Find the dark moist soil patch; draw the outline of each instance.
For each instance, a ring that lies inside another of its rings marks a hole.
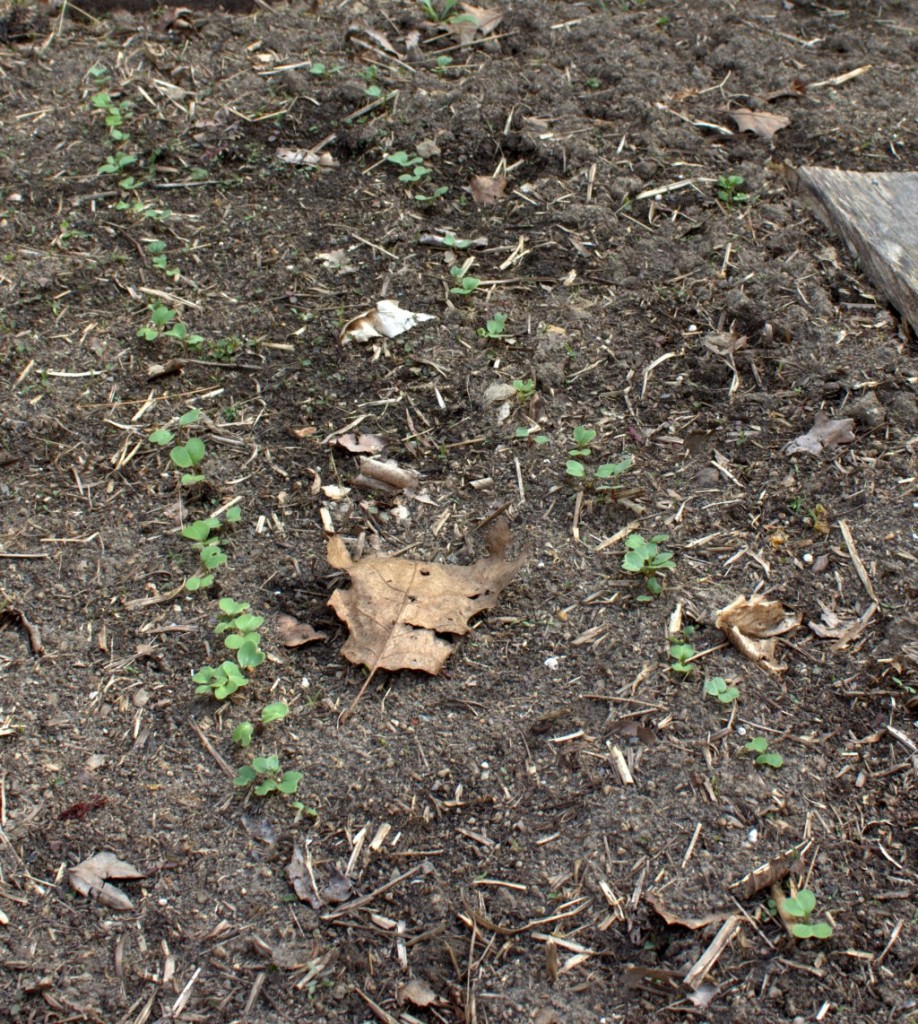
[[[892,1021],[915,1015],[916,865],[918,378],[914,344],[842,247],[786,186],[782,164],[902,171],[918,142],[913,99],[918,17],[909,3],[512,3],[494,31],[461,48],[454,31],[405,2],[276,6],[239,17],[197,7],[78,21],[7,5],[0,37],[0,349],[3,422],[0,431],[0,1004],[18,1021],[367,1021]],[[436,676],[379,671],[350,720],[338,723],[366,676],[340,656],[347,633],[326,602],[347,580],[325,560],[322,510],[352,550],[468,565],[486,552],[488,530],[502,512],[526,565]],[[251,604],[268,658],[227,702],[196,694],[191,673],[231,656],[215,629],[224,597]],[[753,666],[715,628],[716,611],[756,592],[802,616],[777,645],[778,675]],[[769,894],[731,885],[801,843],[777,877],[813,892],[832,938],[794,941],[768,908]],[[354,489],[359,458],[331,441],[346,430],[383,437],[387,456],[421,476],[416,497]],[[121,884],[135,910],[118,912],[71,889],[67,869],[105,850],[148,874]],[[338,343],[340,326],[384,297],[432,317],[396,339]],[[622,568],[626,536],[666,534],[675,565],[655,601]],[[182,588],[202,562],[181,528],[235,505],[242,519],[219,533],[227,561],[197,594]],[[633,459],[617,494],[579,487],[565,471],[576,426],[597,430],[587,467]],[[238,768],[267,755],[302,775],[297,800],[235,788]],[[160,429],[204,440],[203,481],[183,488],[169,451],[149,438]],[[854,438],[816,454],[784,452],[822,414],[851,421]],[[744,107],[790,118],[771,141],[737,129],[729,111]],[[327,634],[326,641],[285,648],[276,623],[283,612]],[[697,993],[682,982],[723,927],[731,933]],[[505,177],[502,199],[480,206],[469,192],[473,176]],[[784,767],[757,767],[741,748],[760,735]],[[698,653],[687,675],[671,670],[671,633]],[[716,676],[740,691],[731,705],[703,692]],[[261,708],[279,701],[290,714],[261,728]],[[258,724],[246,749],[231,738],[243,721]],[[456,295],[460,267],[480,286]],[[300,855],[298,900],[286,871]]]

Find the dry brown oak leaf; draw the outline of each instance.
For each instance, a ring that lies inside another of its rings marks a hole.
[[[347,625],[350,635],[341,652],[348,661],[366,666],[373,674],[379,669],[393,670],[410,669],[437,675],[456,646],[448,637],[462,636],[470,630],[469,620],[481,612],[493,608],[502,592],[526,560],[526,553],[511,561],[504,558],[503,544],[491,545],[491,554],[469,566],[439,564],[391,557],[369,556],[354,563],[339,535],[328,536],[327,555],[330,566],[348,572],[352,587],[334,592],[328,604]]]

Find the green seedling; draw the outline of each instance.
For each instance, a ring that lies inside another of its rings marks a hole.
[[[137,156],[130,154],[121,152],[117,152],[109,155],[98,169],[98,174],[119,174],[137,161]]]
[[[670,646],[670,656],[671,660],[670,669],[674,672],[683,676],[687,676],[694,671],[694,665],[691,660],[696,656],[697,652],[693,645],[685,643],[672,643]]]
[[[589,447],[598,434],[594,429],[578,425],[574,428],[573,433],[574,448],[569,451],[570,456],[581,457],[590,456],[592,449]]]
[[[455,285],[450,289],[450,293],[458,295],[467,296],[471,295],[481,284],[481,279],[473,276],[467,276],[464,272],[466,268],[455,266],[450,269],[450,273],[455,281]]]
[[[193,576],[186,580],[185,587],[190,593],[213,585],[213,570],[225,564],[227,557],[221,546],[221,539],[218,532],[222,526],[220,520],[215,517],[210,517],[188,524],[182,531],[182,536],[194,542],[206,574],[202,576]],[[241,510],[236,505],[226,511],[226,524],[236,524],[241,519]]]
[[[596,486],[598,490],[613,490],[613,486],[602,486],[601,482],[615,480],[632,467],[633,461],[629,455],[619,462],[602,464],[594,469],[582,461],[593,453],[591,446],[597,435],[595,429],[579,425],[573,430],[574,447],[568,451],[572,458],[566,462],[566,474],[590,487]]]
[[[759,736],[760,737],[754,737],[742,747],[744,752],[755,755],[755,764],[765,767],[770,767],[776,769],[782,768],[784,761],[783,757],[778,753],[768,751],[769,744],[767,738]]]
[[[255,782],[254,791],[256,795],[263,796],[276,792],[286,795],[293,795],[296,791],[304,773],[296,771],[281,771],[278,757],[274,754],[266,757],[255,757],[250,765],[240,767],[233,784],[244,789]]]
[[[109,134],[114,141],[119,142],[127,140],[129,136],[121,127],[129,114],[131,104],[128,100],[117,104],[108,92],[103,90],[93,95],[90,102],[95,109],[105,111],[105,123],[109,130]]]
[[[248,684],[248,680],[243,674],[239,665],[232,661],[227,660],[217,667],[206,666],[202,668],[192,676],[192,680],[197,684],[196,693],[201,694],[208,693],[218,700],[223,701]]]
[[[446,247],[461,251],[470,248],[473,243],[471,239],[459,239],[453,233],[448,233],[443,237],[442,244]]]
[[[206,453],[204,443],[200,438],[191,437],[185,444],[175,446],[170,453],[170,459],[179,469],[192,469],[202,461]],[[162,446],[169,444],[175,439],[175,435],[169,430],[165,428],[160,428],[150,434],[149,439],[152,443]],[[191,409],[179,418],[179,427],[189,426],[198,421],[201,415],[199,409]],[[203,475],[192,473],[185,473],[181,479],[181,483],[187,486],[204,480]]]
[[[498,340],[503,337],[508,317],[507,314],[499,313],[495,313],[491,318],[486,321],[485,327],[477,329],[477,333],[480,337],[494,340]]]
[[[149,341],[154,341],[164,334],[177,317],[176,311],[158,302],[154,302],[148,306],[149,318],[147,325],[138,329],[137,336]]]
[[[811,890],[801,889],[793,896],[786,898],[783,902],[783,911],[792,918],[798,919],[791,927],[792,934],[798,938],[808,938],[829,939],[833,934],[833,927],[825,921],[811,921],[810,917],[816,906],[816,896]]]
[[[154,239],[149,241],[146,246],[147,250],[152,256],[152,262],[155,267],[163,272],[168,278],[177,278],[181,275],[179,269],[168,266],[168,259],[165,253],[166,245],[163,241]]]
[[[744,178],[740,175],[719,176],[717,183],[717,198],[728,205],[742,204],[749,200],[749,194],[739,190],[744,185]]]
[[[179,469],[191,469],[199,465],[204,459],[206,452],[204,441],[196,436],[188,439],[185,444],[174,447],[170,452],[170,458]],[[204,480],[204,476],[196,473],[184,473],[180,481],[185,487]]]
[[[225,634],[224,645],[229,649],[235,651],[238,664],[241,668],[250,669],[256,668],[264,662],[266,656],[260,647],[260,635],[258,631],[264,621],[264,616],[253,615],[249,612],[250,604],[242,602],[237,602],[230,598],[224,598],[219,601],[221,620],[215,628],[217,634]]]
[[[631,534],[626,539],[625,543],[627,550],[621,566],[626,571],[643,577],[648,594],[639,596],[638,601],[648,601],[662,593],[662,584],[659,578],[663,572],[674,572],[675,566],[673,553],[659,547],[669,539],[668,535],[661,534],[646,540],[639,534]]]
[[[418,202],[423,203],[431,203],[438,200],[447,194],[449,190],[447,186],[438,186],[430,195],[420,194],[415,194],[413,198]]]
[[[415,184],[431,173],[431,169],[419,162],[407,172],[399,175],[399,180],[407,184]]]
[[[441,55],[436,58],[436,67],[435,69],[437,73],[441,74],[447,70],[453,62],[453,58],[446,55]]]
[[[706,680],[704,685],[705,693],[716,698],[720,702],[724,704],[730,704],[739,698],[739,690],[734,686],[729,686],[725,680],[721,677],[715,677]]]
[[[246,721],[238,724],[234,729],[232,735],[232,740],[243,748],[248,747],[251,743],[255,733],[255,726],[250,722]]]
[[[512,385],[516,394],[516,398],[520,404],[523,404],[531,398],[532,398],[536,391],[536,383],[531,377],[526,379],[516,379],[512,381]]]
[[[517,427],[514,433],[514,437],[525,440],[531,439],[536,445],[543,445],[549,443],[549,439],[546,435],[534,433],[539,428],[535,426],[530,428],[524,427]]]
[[[286,718],[289,711],[288,704],[281,702],[277,702],[264,706],[261,713],[261,723],[258,727],[247,721],[239,723],[233,730],[232,739],[240,746],[244,748],[250,745],[256,732],[260,732],[266,724]]]
[[[435,6],[432,0],[419,0],[419,3],[426,16],[432,21],[439,23],[450,21],[459,5],[459,0],[441,0],[440,6]]]
[[[172,217],[172,211],[155,208],[152,203],[136,199],[128,202],[127,200],[121,200],[115,203],[115,209],[122,211],[128,211],[135,215],[144,219],[153,220],[157,222],[163,222]]]
[[[420,156],[410,155],[405,151],[397,151],[388,155],[384,158],[389,162],[393,163],[407,171],[417,166],[421,166],[424,162]],[[400,176],[400,180],[404,180]]]

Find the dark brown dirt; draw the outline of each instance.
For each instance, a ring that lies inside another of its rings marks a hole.
[[[0,21],[0,352],[3,422],[0,434],[0,1015],[19,1022],[294,1021],[634,1022],[651,1020],[876,1022],[918,1020],[916,893],[918,369],[914,345],[847,254],[784,183],[783,164],[914,170],[918,16],[908,3],[507,2],[497,31],[465,48],[412,1],[260,7],[250,16],[168,10],[77,21],[17,4]],[[436,677],[379,671],[350,720],[340,722],[366,675],[340,657],[346,632],[326,603],[345,578],[326,564],[321,509],[354,549],[466,564],[485,552],[487,527],[503,509],[528,563]],[[247,602],[261,616],[265,661],[227,702],[196,694],[191,674],[228,656],[215,629],[221,596]],[[773,675],[745,660],[715,625],[716,610],[757,591],[803,617],[776,649],[787,670]],[[807,844],[780,881],[811,890],[832,938],[793,940],[759,893],[729,887],[796,844]],[[353,489],[358,457],[330,442],[347,428],[382,436],[390,458],[421,475],[420,498]],[[115,911],[73,891],[67,869],[105,849],[149,874],[122,884],[135,909]],[[435,318],[384,344],[337,341],[340,325],[386,296]],[[222,530],[227,561],[206,591],[182,589],[202,566],[182,527],[236,502],[242,521]],[[652,602],[622,567],[625,537],[666,533],[676,566]],[[617,494],[579,490],[565,470],[577,425],[598,431],[587,465],[634,458]],[[295,800],[233,787],[238,768],[268,754],[303,775]],[[204,440],[203,482],[183,487],[168,452],[148,439],[159,428]],[[853,421],[853,438],[817,455],[783,451],[821,412]],[[743,106],[788,117],[772,141],[737,130],[729,112]],[[698,993],[683,982],[725,922],[737,924]],[[297,901],[286,872],[295,848],[307,855],[321,899]],[[276,628],[283,612],[326,632],[327,641],[285,649]],[[156,302],[175,312],[192,337],[140,338]],[[232,731],[280,700],[290,711],[239,748]],[[411,186],[387,155],[420,147],[430,173]],[[468,191],[473,175],[506,175],[504,198],[481,206]],[[670,670],[672,632],[699,654],[687,676]],[[784,766],[757,768],[742,746],[763,735]],[[486,389],[532,378],[535,393],[494,404]],[[470,257],[481,286],[462,297],[450,272]],[[295,166],[279,153],[315,147],[335,166]],[[717,675],[740,690],[730,706],[703,692]],[[103,91],[123,115],[120,140],[106,127]],[[446,235],[487,241],[463,251],[429,242]],[[507,314],[502,337],[481,336],[495,313]],[[717,197],[731,174],[746,201]],[[411,992],[409,978],[428,985],[434,1004]],[[848,634],[819,636],[834,614]]]

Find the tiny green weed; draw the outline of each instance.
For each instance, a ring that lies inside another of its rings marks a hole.
[[[591,446],[597,435],[596,429],[579,425],[574,428],[572,435],[574,446],[569,452],[571,459],[566,462],[566,474],[580,482],[582,486],[594,487],[599,491],[616,489],[614,482],[632,467],[633,461],[629,455],[615,463],[605,463],[593,468],[583,461],[592,454]]]
[[[419,5],[427,17],[432,21],[438,23],[443,23],[448,21],[453,17],[459,6],[459,0],[443,0],[437,5],[431,0],[419,0]]]
[[[281,771],[279,759],[275,754],[264,757],[255,757],[250,765],[240,767],[234,780],[234,785],[241,788],[248,787],[254,783],[254,791],[256,795],[265,796],[273,792],[290,795],[295,793],[303,776],[301,771]]]
[[[226,699],[240,689],[247,685],[248,680],[243,674],[238,664],[232,661],[226,660],[217,667],[205,666],[200,669],[192,676],[192,680],[198,684],[195,692],[199,694],[209,693],[216,699],[221,701]]]
[[[672,643],[669,650],[671,661],[670,670],[685,677],[694,672],[694,665],[691,660],[696,656],[697,652],[693,645],[686,643]]]
[[[521,404],[527,402],[536,392],[536,383],[531,377],[526,379],[516,379],[512,381],[517,400]]]
[[[538,445],[543,445],[549,443],[549,437],[543,434],[535,433],[540,429],[536,426],[530,427],[517,427],[514,433],[514,437],[521,440],[529,440]]]
[[[176,445],[170,452],[170,458],[174,465],[181,469],[194,469],[204,460],[206,450],[203,440],[192,436],[183,444]],[[156,445],[163,446],[170,444],[176,437],[168,428],[160,428],[150,433],[149,440]],[[191,409],[180,417],[178,422],[180,429],[192,425],[200,419],[200,409]],[[198,473],[184,473],[181,479],[182,486],[186,486],[203,481],[205,477]]]
[[[750,197],[748,193],[740,191],[745,179],[740,175],[727,175],[718,177],[717,184],[717,198],[728,205],[747,203]]]
[[[784,760],[781,754],[769,751],[769,741],[764,737],[758,736],[749,740],[743,748],[743,752],[755,755],[755,764],[765,767],[770,767],[777,770],[783,766]]]
[[[504,335],[508,316],[502,313],[496,313],[486,321],[485,327],[477,329],[477,333],[480,337],[495,340],[501,339]]]
[[[443,236],[442,244],[447,247],[459,251],[469,249],[473,243],[471,239],[463,239],[457,238],[453,233],[448,233]]]
[[[739,696],[739,691],[735,686],[731,686],[721,677],[714,677],[706,680],[704,686],[705,693],[714,697],[723,704],[729,704],[737,700]]]
[[[234,729],[232,735],[233,741],[243,748],[249,747],[256,732],[261,732],[266,725],[276,721],[280,721],[287,717],[289,710],[288,705],[283,702],[276,702],[267,705],[263,708],[260,717],[260,724],[257,726],[247,721],[240,722]]]
[[[260,647],[260,635],[259,630],[264,621],[263,616],[254,615],[249,612],[250,604],[243,602],[237,602],[230,598],[224,598],[219,601],[221,620],[215,628],[217,634],[225,634],[224,643],[225,647],[236,652],[237,661],[240,667],[246,669],[256,668],[264,662],[266,656]]]
[[[826,921],[811,921],[810,918],[816,906],[816,896],[811,890],[801,889],[793,896],[786,898],[783,902],[784,912],[792,918],[798,919],[790,928],[795,937],[804,939],[808,938],[829,939],[833,934],[833,927]]]
[[[638,601],[648,601],[662,593],[662,584],[659,577],[666,572],[671,572],[675,570],[674,554],[660,546],[670,538],[664,534],[657,535],[646,541],[641,534],[631,534],[625,539],[626,553],[621,566],[627,572],[642,576],[648,593],[638,597]]]
[[[164,273],[166,277],[173,279],[180,277],[180,272],[177,268],[169,266],[168,262],[168,258],[165,253],[166,243],[158,239],[154,239],[147,242],[146,248],[151,255],[153,265]]]
[[[450,290],[450,294],[469,296],[481,285],[481,279],[466,274],[467,267],[459,267],[455,266],[450,269],[450,273],[456,282]]]
[[[186,580],[185,587],[190,593],[205,589],[213,584],[213,570],[225,564],[227,557],[221,546],[222,542],[219,533],[223,525],[217,517],[209,517],[189,523],[182,531],[183,537],[194,542],[206,574],[202,576],[193,576]],[[236,505],[227,510],[225,522],[229,524],[236,524],[241,519],[241,511]]]

